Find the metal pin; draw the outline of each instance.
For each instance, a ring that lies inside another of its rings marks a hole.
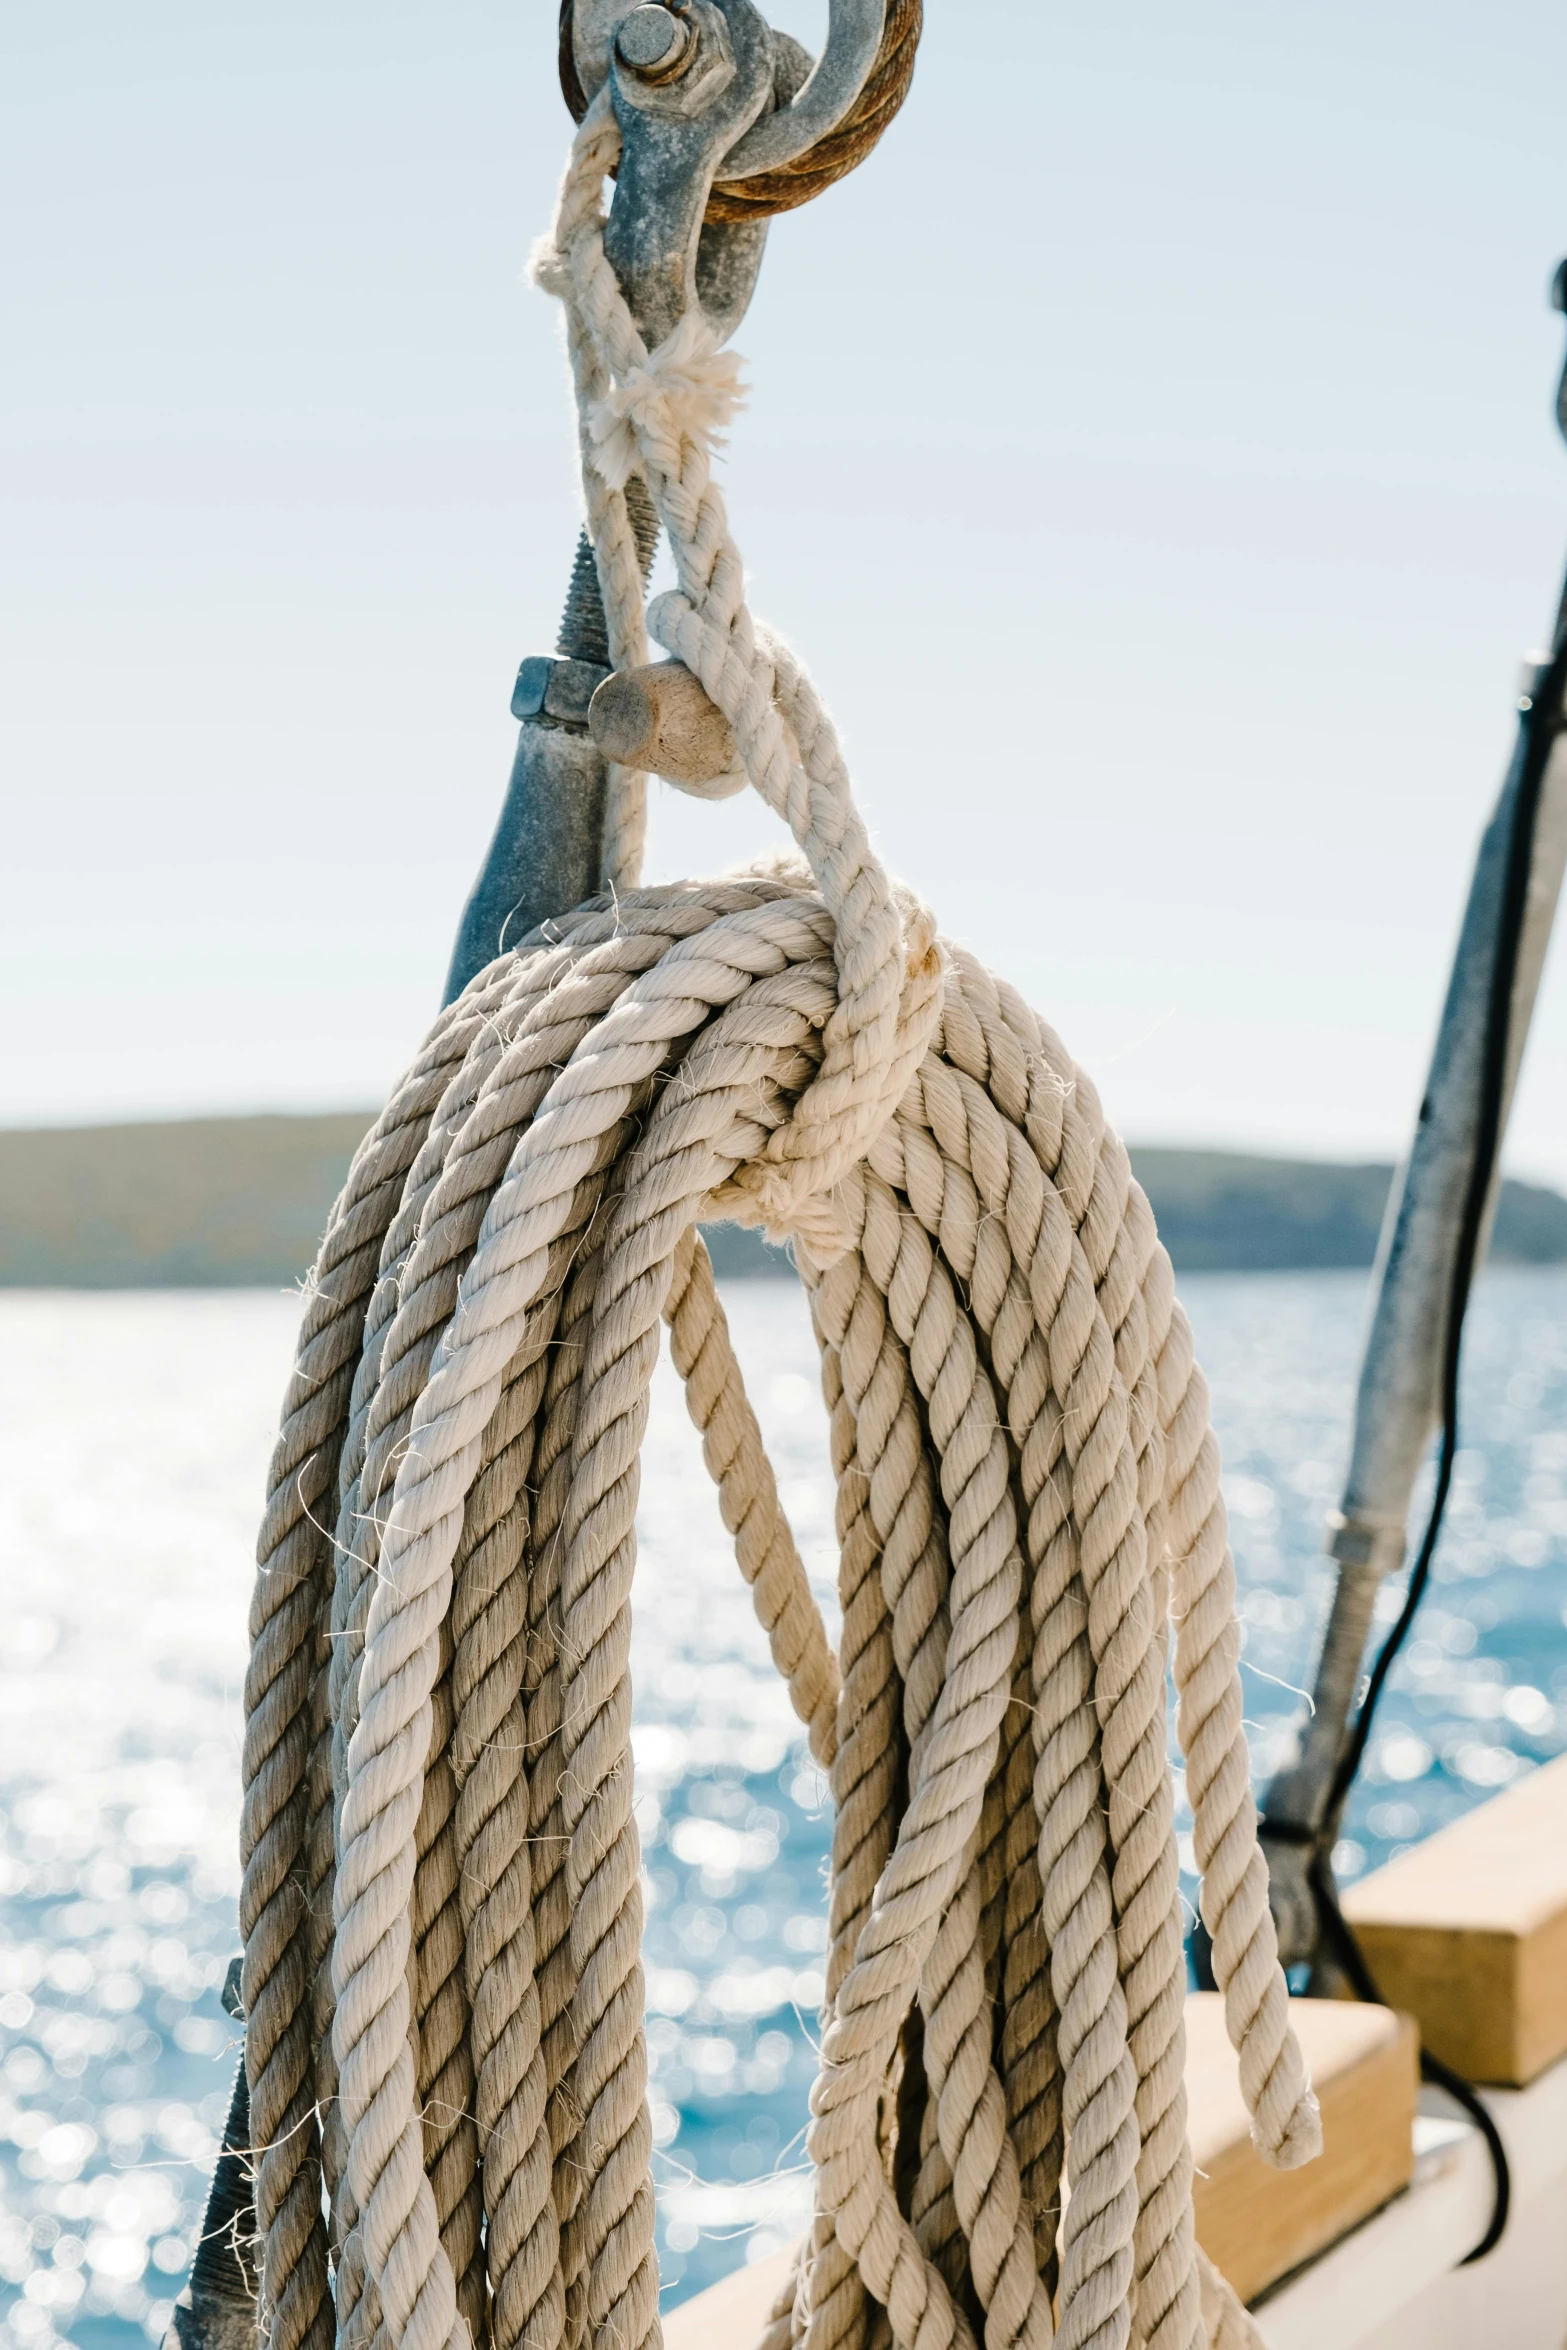
[[[659,3],[637,6],[622,21],[616,33],[615,48],[620,62],[648,82],[661,83],[672,79],[684,69],[694,45],[690,23]]]

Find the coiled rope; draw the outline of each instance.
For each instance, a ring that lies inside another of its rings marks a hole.
[[[708,449],[735,385],[699,330],[646,352],[603,255],[603,184],[618,134],[600,101],[577,137],[540,278],[565,301],[595,549],[617,661],[646,643],[624,482],[634,463],[668,532],[679,583],[646,617],[729,717],[751,782],[789,827],[797,857],[721,880],[637,889],[644,778],[621,777],[608,891],[493,963],[445,1013],[356,1157],[315,1268],[262,1526],[246,1704],[242,1927],[263,2324],[274,2350],[341,2341],[382,2350],[643,2350],[659,2340],[628,1673],[639,1451],[662,1318],[756,1609],[835,1800],[823,2056],[808,2133],[816,2213],[771,2350],[1001,2350],[1245,2340],[1248,2320],[1194,2248],[1183,2081],[1185,1968],[1164,1708],[1170,1635],[1204,1912],[1257,2145],[1282,2166],[1309,2158],[1320,2138],[1276,1957],[1242,1733],[1233,1583],[1205,1388],[1150,1211],[1088,1080],[1020,996],[936,932],[871,851],[830,721],[793,655],[752,620]],[[820,1344],[838,1496],[843,1637],[833,1657],[778,1501],[696,1222],[727,1215],[793,1239]]]

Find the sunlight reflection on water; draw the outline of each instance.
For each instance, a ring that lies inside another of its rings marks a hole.
[[[161,2331],[187,2265],[236,2054],[216,1993],[234,1948],[240,1692],[251,1555],[264,1469],[298,1312],[296,1299],[254,1293],[11,1294],[0,1298],[0,1777],[5,1839],[0,1854],[0,2342],[37,2350],[63,2335],[90,2350],[130,2350]],[[644,1460],[635,1673],[638,1803],[648,1875],[648,2028],[664,2281],[673,2300],[798,2232],[809,2205],[800,2147],[824,1944],[824,1796],[727,1548],[677,1387],[666,1366],[656,1386]],[[1389,1698],[1339,1857],[1352,1876],[1567,1744],[1567,1271],[1492,1274],[1480,1285],[1467,1346],[1465,1440],[1434,1590]],[[1248,1709],[1259,1775],[1276,1759],[1327,1601],[1321,1523],[1336,1494],[1366,1288],[1360,1276],[1196,1277],[1183,1283],[1222,1436],[1245,1623]],[[790,1284],[731,1284],[727,1301],[790,1517],[830,1621],[834,1560],[825,1421],[804,1304]]]

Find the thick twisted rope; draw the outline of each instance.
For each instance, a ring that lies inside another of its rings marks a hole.
[[[1164,1707],[1171,1638],[1205,1915],[1258,2146],[1277,2163],[1305,2160],[1319,2135],[1277,1964],[1242,1734],[1234,1589],[1205,1391],[1149,1210],[1089,1083],[1033,1012],[889,884],[857,813],[833,730],[798,662],[753,622],[708,451],[725,380],[697,341],[648,354],[603,257],[602,184],[615,136],[602,106],[583,124],[542,277],[566,301],[593,533],[620,655],[643,645],[640,574],[625,557],[624,468],[642,473],[671,542],[679,583],[649,617],[730,719],[751,781],[791,830],[800,858],[722,881],[635,890],[636,823],[623,833],[617,889],[504,956],[449,1010],[358,1156],[322,1247],[263,1525],[247,1703],[243,1923],[265,2326],[288,2350],[339,2335],[390,2350],[649,2350],[658,2338],[628,1680],[639,1452],[662,1321],[763,1629],[836,1800],[822,2071],[812,2098],[813,2232],[767,2337],[824,2350],[1043,2350],[1046,2343],[1189,2350],[1244,2321],[1194,2247],[1184,2097],[1184,1974]],[[837,1479],[844,1635],[833,1657],[780,1506],[696,1225],[718,1213],[791,1235],[813,1300]]]

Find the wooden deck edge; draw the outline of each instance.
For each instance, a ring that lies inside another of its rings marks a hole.
[[[1217,1996],[1194,1993],[1188,2003],[1188,2082],[1194,2151],[1199,2170],[1195,2200],[1199,2241],[1244,2299],[1251,2300],[1356,2227],[1407,2185],[1414,2164],[1412,2136],[1417,2088],[1417,2045],[1409,2021],[1382,2010],[1318,2001],[1295,2001],[1293,2017],[1324,2108],[1325,2152],[1318,2162],[1286,2174],[1269,2169],[1253,2147]],[[667,2350],[749,2350],[760,2338],[795,2257],[791,2246],[749,2265],[673,2310],[663,2321]]]
[[[760,2341],[775,2299],[788,2278],[799,2247],[792,2245],[738,2270],[663,2316],[664,2350],[751,2350]]]
[[[1567,2053],[1567,1756],[1540,1768],[1348,1889],[1343,1905],[1385,1998],[1416,2016],[1425,2046],[1468,2078],[1496,2085],[1525,2086]]]
[[[1500,2246],[1474,2267],[1461,2265],[1486,2228],[1492,2208],[1495,2182],[1484,2142],[1472,2125],[1432,2111],[1418,2122],[1415,2176],[1403,2194],[1262,2300],[1255,2318],[1271,2350],[1472,2350],[1475,2345],[1505,2345],[1507,2350],[1561,2350],[1567,2293],[1567,2063],[1562,2061],[1523,2091],[1489,2090],[1484,2097],[1506,2146],[1512,2181],[1512,2214]]]

